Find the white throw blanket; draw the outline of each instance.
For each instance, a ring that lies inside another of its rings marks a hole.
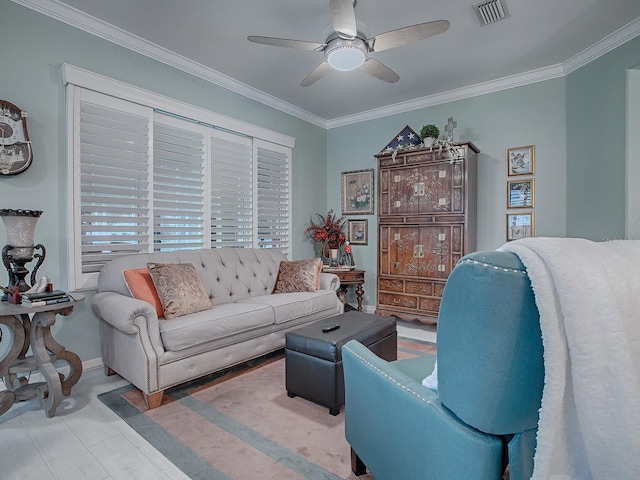
[[[544,350],[545,379],[534,463],[534,479],[640,479],[640,241],[630,240],[602,242],[565,238],[530,238],[507,243],[500,249],[515,252],[526,267],[531,280],[540,316]]]

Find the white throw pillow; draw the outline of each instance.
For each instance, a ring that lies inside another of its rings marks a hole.
[[[437,379],[437,361],[436,361],[433,372],[422,380],[422,385],[436,392],[436,394],[438,390]]]

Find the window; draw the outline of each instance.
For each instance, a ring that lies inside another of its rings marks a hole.
[[[193,108],[147,93],[142,102],[127,98],[140,94],[132,87],[118,85],[117,91],[121,98],[87,89],[68,81],[69,176],[70,184],[68,203],[73,234],[69,246],[70,270],[69,289],[96,288],[98,273],[104,264],[117,256],[145,252],[208,248],[274,248],[289,255],[291,242],[291,146],[268,141],[269,132]],[[228,131],[225,127],[208,122],[217,120],[262,136],[258,139],[247,133]],[[114,86],[100,76],[100,83],[107,92]],[[282,135],[273,133],[274,138],[281,139]]]
[[[249,138],[245,138],[223,132],[214,132],[212,136],[211,168],[211,247],[236,247],[253,246],[254,235],[252,142]]]
[[[75,244],[74,267],[74,276],[95,276],[108,259],[125,254],[149,251],[150,242],[149,219],[149,174],[151,110],[123,102],[88,91],[80,91],[77,97],[77,106],[74,117],[76,121],[74,132],[74,163],[76,167],[73,182],[75,222],[73,240]]]
[[[262,248],[273,248],[284,250],[288,249],[290,232],[289,224],[290,214],[290,164],[287,149],[277,149],[272,145],[266,145],[265,142],[255,141],[255,147],[257,162],[257,187],[258,245]]]
[[[152,159],[153,181],[152,185],[153,199],[151,210],[153,214],[153,251],[163,251],[185,249],[201,249],[208,243],[205,238],[205,199],[209,190],[206,186],[208,166],[205,161],[205,155],[208,148],[206,141],[206,129],[172,118],[156,114],[154,118],[153,131],[153,152]]]

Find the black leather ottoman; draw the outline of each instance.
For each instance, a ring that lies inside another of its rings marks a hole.
[[[298,396],[327,407],[332,415],[338,415],[341,406],[345,404],[341,348],[348,341],[354,339],[365,345],[375,354],[388,361],[397,360],[397,338],[395,317],[374,315],[356,311],[346,313],[325,319],[289,332],[285,335],[286,386],[288,397]],[[339,325],[339,329],[323,332],[327,327]]]

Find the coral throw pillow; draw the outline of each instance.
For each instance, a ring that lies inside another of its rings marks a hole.
[[[192,264],[164,264],[148,263],[147,266],[162,305],[165,319],[169,319],[205,310],[211,309],[212,305],[201,281]]]
[[[132,296],[137,299],[143,300],[151,304],[155,309],[158,317],[160,318],[164,316],[163,308],[150,274],[147,268],[141,268],[137,269],[129,269],[124,271],[123,273],[125,281]]]
[[[311,291],[316,291],[319,287],[320,273],[322,269],[322,262],[320,258],[295,261],[283,261],[280,263],[279,270],[273,293],[285,293]]]

